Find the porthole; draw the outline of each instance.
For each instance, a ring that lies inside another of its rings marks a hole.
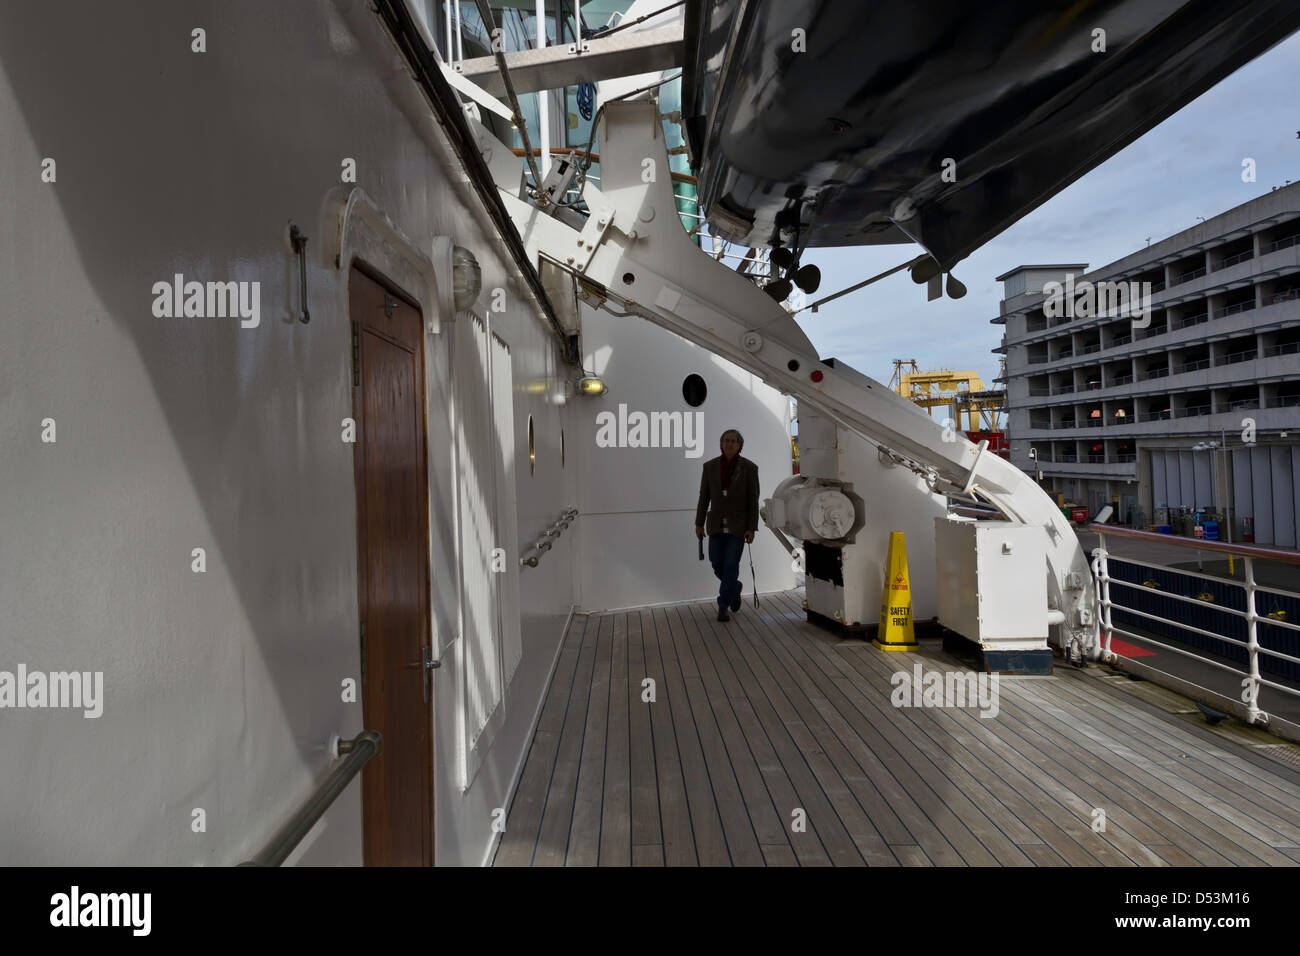
[[[533,416],[530,415],[528,421],[528,442],[530,471],[530,475],[535,474],[535,464],[536,460],[535,445],[535,436]]]
[[[685,378],[682,385],[682,392],[684,399],[689,406],[697,408],[703,404],[707,396],[707,386],[704,379],[698,374],[692,373]]]

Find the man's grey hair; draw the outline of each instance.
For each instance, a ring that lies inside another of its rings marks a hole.
[[[737,438],[740,446],[740,450],[743,450],[744,442],[743,436],[738,430],[733,428],[723,432],[719,439],[720,449],[723,440],[730,434],[734,434]]]

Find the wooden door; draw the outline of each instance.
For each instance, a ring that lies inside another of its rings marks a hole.
[[[422,315],[417,306],[354,265],[350,273],[350,306],[353,340],[353,407],[357,430],[354,451],[358,514],[358,581],[361,634],[362,699],[365,727],[383,735],[383,752],[363,770],[363,832],[365,865],[433,865],[432,729],[429,608],[428,511]]]

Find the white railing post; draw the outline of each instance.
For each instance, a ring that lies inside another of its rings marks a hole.
[[[459,69],[464,60],[463,47],[463,30],[461,16],[460,0],[455,0],[454,8],[455,12],[456,52],[456,60],[457,68]],[[488,38],[490,44],[491,39],[490,33]],[[487,29],[487,24],[484,24],[484,28]],[[451,54],[449,49],[449,59]]]
[[[540,150],[539,177],[544,180],[548,173],[551,160],[551,135],[549,113],[549,105],[550,90],[543,89],[537,92],[538,113],[540,132]],[[541,51],[547,44],[545,0],[537,0],[535,16],[536,48]],[[539,192],[542,185],[539,181],[536,185]],[[578,49],[582,48],[579,40]],[[557,17],[557,34],[559,29]]]
[[[1109,662],[1111,658],[1110,642],[1111,638],[1111,607],[1109,587],[1108,556],[1105,545],[1105,535],[1098,533],[1099,544],[1094,551],[1093,569],[1098,582],[1099,606],[1102,640],[1099,658],[1104,662]]]
[[[1258,703],[1258,696],[1261,688],[1258,658],[1257,622],[1258,618],[1255,601],[1256,587],[1253,559],[1249,556],[1244,556],[1244,565],[1246,604],[1247,641],[1249,676],[1249,698],[1246,702],[1248,723],[1254,724],[1261,713]]]

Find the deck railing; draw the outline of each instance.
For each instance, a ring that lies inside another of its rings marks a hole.
[[[1257,706],[1261,687],[1300,697],[1299,689],[1260,676],[1260,655],[1300,666],[1300,658],[1259,644],[1258,622],[1265,621],[1265,627],[1300,633],[1300,626],[1270,613],[1257,613],[1256,595],[1261,592],[1300,600],[1300,593],[1274,587],[1260,587],[1255,579],[1255,562],[1263,560],[1300,566],[1300,553],[1260,547],[1194,539],[1186,539],[1092,523],[1087,529],[1098,534],[1099,546],[1094,549],[1092,566],[1098,585],[1102,659],[1111,663],[1119,657],[1111,651],[1111,635],[1118,634],[1241,676],[1241,697],[1247,722],[1267,724],[1269,716]],[[1217,603],[1209,604],[1204,599],[1160,591],[1163,598],[1204,609],[1209,605],[1219,612],[1245,619],[1245,641],[1120,603],[1112,595],[1111,587],[1120,586],[1142,594],[1149,586],[1111,577],[1106,539],[1111,536],[1185,548],[1191,551],[1222,553],[1243,561],[1244,581],[1223,578],[1200,571],[1182,570],[1125,556],[1115,558],[1123,563],[1242,589],[1244,593],[1244,610]],[[1149,634],[1140,634],[1114,625],[1111,611],[1120,611],[1246,650],[1246,670],[1195,653],[1183,647],[1154,640]],[[1218,692],[1196,684],[1213,695]]]

